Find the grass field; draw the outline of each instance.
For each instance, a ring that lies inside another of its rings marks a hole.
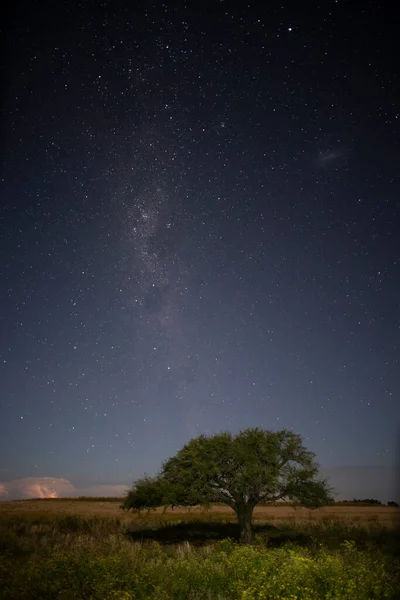
[[[313,510],[284,505],[280,506],[273,505],[256,507],[253,514],[253,522],[266,522],[270,523],[289,522],[316,522],[328,520],[338,520],[343,523],[350,524],[366,524],[374,522],[387,526],[400,526],[400,509],[384,506],[373,506],[335,505]],[[132,513],[121,511],[120,506],[122,498],[100,500],[88,499],[45,499],[5,502],[0,502],[0,519],[13,516],[27,518],[54,515],[73,515],[118,518],[125,522],[132,522]],[[149,514],[163,520],[176,520],[197,518],[211,520],[219,519],[235,521],[235,515],[232,509],[226,505],[213,505],[211,510],[207,511],[200,507],[186,508],[168,508],[163,516],[163,509],[159,509]]]
[[[400,509],[382,506],[333,506],[313,511],[289,506],[260,506],[255,509],[253,523],[256,542],[253,546],[240,546],[237,542],[238,530],[233,511],[225,506],[215,505],[208,511],[199,508],[159,511],[138,515],[122,511],[119,507],[121,500],[67,499],[48,499],[0,503],[0,597],[5,600],[58,599],[129,599],[280,600],[342,600],[400,599]]]

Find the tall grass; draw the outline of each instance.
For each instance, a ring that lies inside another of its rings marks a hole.
[[[346,525],[335,519],[326,519],[321,522],[288,523],[277,526],[255,525],[256,543],[252,546],[241,546],[233,539],[237,534],[234,524],[223,520],[208,521],[204,519],[175,520],[153,515],[134,518],[129,522],[114,518],[84,517],[72,515],[49,515],[45,517],[26,518],[12,517],[0,521],[0,597],[4,600],[101,600],[105,599],[124,600],[187,600],[357,600],[400,599],[399,553],[397,545],[399,531],[394,528],[387,529],[373,522],[362,528],[359,524]]]

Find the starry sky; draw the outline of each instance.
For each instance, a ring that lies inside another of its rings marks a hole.
[[[397,25],[384,2],[329,1],[318,3],[234,3],[227,0],[158,2],[76,1],[17,3],[5,27],[5,60],[3,95],[0,232],[1,240],[0,275],[0,498],[35,495],[119,494],[144,473],[152,474],[191,437],[257,426],[274,430],[288,428],[300,433],[341,497],[376,497],[386,502],[400,496],[396,473],[400,455],[399,351],[400,97]]]

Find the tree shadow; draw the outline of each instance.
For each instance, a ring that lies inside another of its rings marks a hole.
[[[187,542],[195,546],[201,546],[209,543],[213,543],[227,538],[231,538],[236,541],[239,541],[240,533],[238,524],[229,522],[223,523],[216,521],[184,521],[175,524],[171,524],[154,528],[144,528],[126,532],[125,535],[131,540],[136,542],[151,541],[156,541],[164,545],[171,545],[180,544]],[[269,547],[278,547],[290,541],[303,546],[311,543],[311,537],[294,531],[283,531],[273,525],[263,524],[255,524],[252,528],[255,537],[265,540],[265,544]]]

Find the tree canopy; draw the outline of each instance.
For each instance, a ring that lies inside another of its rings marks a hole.
[[[175,456],[164,462],[158,477],[138,480],[128,494],[123,505],[125,509],[155,508],[155,506],[180,505],[208,505],[212,503],[225,503],[235,511],[239,523],[241,540],[246,543],[252,540],[251,524],[254,507],[260,503],[282,500],[297,502],[306,507],[315,508],[331,502],[331,491],[326,482],[318,477],[318,468],[314,453],[306,449],[300,436],[288,430],[274,432],[251,427],[236,434],[222,432],[209,437],[202,435],[189,441]]]

